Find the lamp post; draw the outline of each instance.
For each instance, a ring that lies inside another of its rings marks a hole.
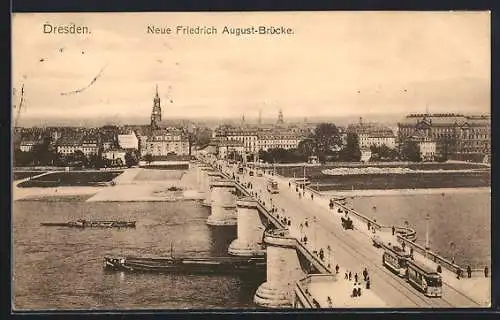
[[[327,246],[328,258],[328,266],[327,266],[330,270],[331,266],[331,249],[330,245]]]
[[[429,226],[430,216],[428,213],[425,218],[426,220],[426,245],[425,243],[426,254],[427,256],[427,251],[428,251],[430,247],[429,246]]]
[[[455,263],[455,244],[454,242],[450,242],[450,248],[452,252],[452,263]]]

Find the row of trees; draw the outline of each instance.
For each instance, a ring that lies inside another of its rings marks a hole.
[[[87,157],[80,149],[71,154],[67,155],[63,155],[58,153],[53,150],[46,150],[42,152],[40,147],[35,146],[32,151],[26,152],[15,150],[13,160],[15,166],[71,166],[89,168],[118,167],[125,166],[130,167],[138,164],[138,156],[136,152],[131,151],[127,151],[124,156],[124,162],[121,158],[113,159],[109,159],[105,158],[101,155],[91,154]]]
[[[284,149],[273,149],[259,152],[259,158],[268,163],[277,162],[290,163],[307,161],[310,156],[317,156],[320,162],[332,161],[353,162],[359,162],[361,159],[361,151],[359,147],[359,139],[357,133],[347,132],[345,144],[337,127],[331,123],[322,123],[317,126],[312,134],[308,137],[300,142],[297,149],[286,150]],[[371,156],[370,161],[395,161],[400,160],[416,162],[422,161],[418,144],[414,141],[406,141],[401,148],[401,154],[395,149],[390,148],[386,145],[376,146],[370,146]]]

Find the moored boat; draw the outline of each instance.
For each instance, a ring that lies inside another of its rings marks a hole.
[[[189,258],[171,257],[150,258],[132,257],[104,257],[104,268],[107,270],[137,272],[182,273],[197,274],[226,274],[264,272],[266,271],[266,259],[262,257],[253,258],[235,257],[193,257]]]
[[[68,227],[87,228],[85,227],[94,228],[136,228],[136,221],[131,221],[109,220],[89,220],[79,219],[75,221],[63,222],[53,222],[41,223],[42,226],[61,226]]]

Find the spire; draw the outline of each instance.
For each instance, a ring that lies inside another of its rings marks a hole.
[[[158,91],[158,86],[156,83],[156,97],[158,97],[159,96]]]
[[[283,124],[284,123],[283,118],[283,114],[282,109],[280,109],[278,115],[278,119],[277,123],[279,124]]]

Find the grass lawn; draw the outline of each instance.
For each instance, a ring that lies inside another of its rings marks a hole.
[[[321,171],[326,169],[345,168],[365,168],[369,167],[384,168],[407,168],[413,170],[471,170],[471,169],[488,171],[489,172],[491,168],[482,165],[469,163],[420,163],[401,165],[394,164],[374,163],[363,164],[357,163],[350,164],[337,164],[313,167],[306,167],[306,176],[310,178],[314,178],[322,176],[326,176]],[[293,177],[295,172],[296,177],[302,177],[304,173],[304,170],[302,166],[297,166],[295,167],[286,167],[276,168],[276,172],[281,175],[287,177]]]
[[[108,171],[80,171],[78,172],[56,172],[48,174],[38,178],[23,182],[18,185],[20,187],[49,187],[72,186],[95,186],[99,183],[104,182],[110,182],[124,171],[116,171],[112,172]]]
[[[386,174],[382,175],[378,174],[351,175],[341,176],[330,176],[324,175],[311,178],[313,188],[315,189],[318,182],[320,191],[335,190],[356,190],[405,189],[428,188],[453,188],[476,187],[487,187],[491,186],[491,177],[489,172],[444,173],[420,173],[398,174]]]
[[[43,171],[21,171],[17,172],[13,172],[13,180],[21,180],[29,177],[38,175],[44,173]]]

